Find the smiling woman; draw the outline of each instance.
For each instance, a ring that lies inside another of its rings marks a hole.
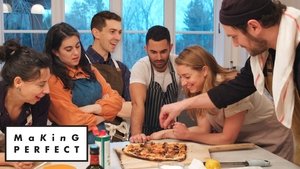
[[[172,129],[163,130],[152,134],[150,138],[155,139],[168,138],[193,141],[208,144],[227,144],[243,142],[251,142],[286,159],[291,161],[293,157],[293,137],[291,131],[283,126],[277,119],[274,111],[274,107],[272,102],[265,94],[261,95],[257,92],[246,98],[239,101],[222,109],[201,107],[187,110],[191,116],[198,124],[188,128],[185,124],[178,122],[175,123]],[[184,49],[175,60],[177,73],[180,77],[182,87],[187,97],[192,97],[206,92],[212,88],[228,81],[236,76],[237,72],[234,70],[229,70],[222,67],[217,63],[214,57],[200,46],[191,46]]]
[[[6,131],[6,126],[23,126],[27,125],[38,126],[42,126],[47,124],[48,109],[50,104],[50,100],[48,95],[49,91],[48,80],[50,77],[50,73],[51,59],[45,55],[37,52],[30,48],[24,46],[20,46],[16,41],[7,41],[0,48],[0,56],[1,60],[5,60],[4,66],[1,72],[3,79],[0,83],[0,129],[5,135]],[[23,169],[33,166],[31,162],[21,163],[23,162],[5,162],[4,158],[5,154],[0,152],[0,165],[8,165]]]

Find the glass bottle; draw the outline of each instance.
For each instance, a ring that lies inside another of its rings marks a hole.
[[[99,148],[97,144],[91,144],[90,147],[90,163],[88,167],[85,169],[104,169],[99,163]]]

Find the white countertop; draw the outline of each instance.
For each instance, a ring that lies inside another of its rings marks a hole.
[[[254,159],[261,159],[270,161],[272,166],[270,167],[264,167],[267,169],[300,169],[300,166],[298,166],[282,158],[263,149],[259,147],[256,148],[251,150],[225,151],[227,152],[215,152],[211,153],[211,157],[222,162],[226,162],[243,161]],[[111,143],[111,169],[121,169],[120,162],[114,150],[112,149],[117,148],[123,148],[126,144],[127,146],[128,142],[113,142],[115,143]],[[69,162],[67,163],[77,167],[77,169],[84,169],[88,166],[89,162]],[[11,167],[0,167],[0,169],[11,169]],[[42,169],[42,167],[40,167],[36,169]]]
[[[300,166],[298,166],[282,158],[263,149],[257,146],[257,148],[250,150],[227,151],[225,152],[215,152],[211,153],[211,157],[215,159],[223,162],[244,161],[252,159],[261,159],[270,161],[272,166],[270,167],[264,167],[267,169],[300,169]],[[114,150],[112,149],[117,148],[121,148],[126,147],[124,146],[128,144],[128,142],[114,142],[116,143],[111,143],[111,169],[121,169],[120,163],[118,158]],[[75,164],[78,168],[79,169],[84,169],[88,164],[88,162],[84,163],[72,163]]]

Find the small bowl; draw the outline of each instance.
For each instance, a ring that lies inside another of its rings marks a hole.
[[[47,165],[42,168],[44,169],[75,169],[77,168],[73,166],[68,164],[49,164],[51,165]]]
[[[160,169],[184,169],[184,164],[179,162],[162,162],[158,164],[159,168]]]

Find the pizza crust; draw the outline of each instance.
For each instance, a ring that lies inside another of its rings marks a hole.
[[[187,153],[187,148],[186,144],[182,143],[174,142],[162,142],[158,143],[154,142],[147,142],[145,143],[132,143],[128,145],[124,148],[122,150],[126,155],[137,158],[146,160],[155,161],[182,161],[186,159]]]

